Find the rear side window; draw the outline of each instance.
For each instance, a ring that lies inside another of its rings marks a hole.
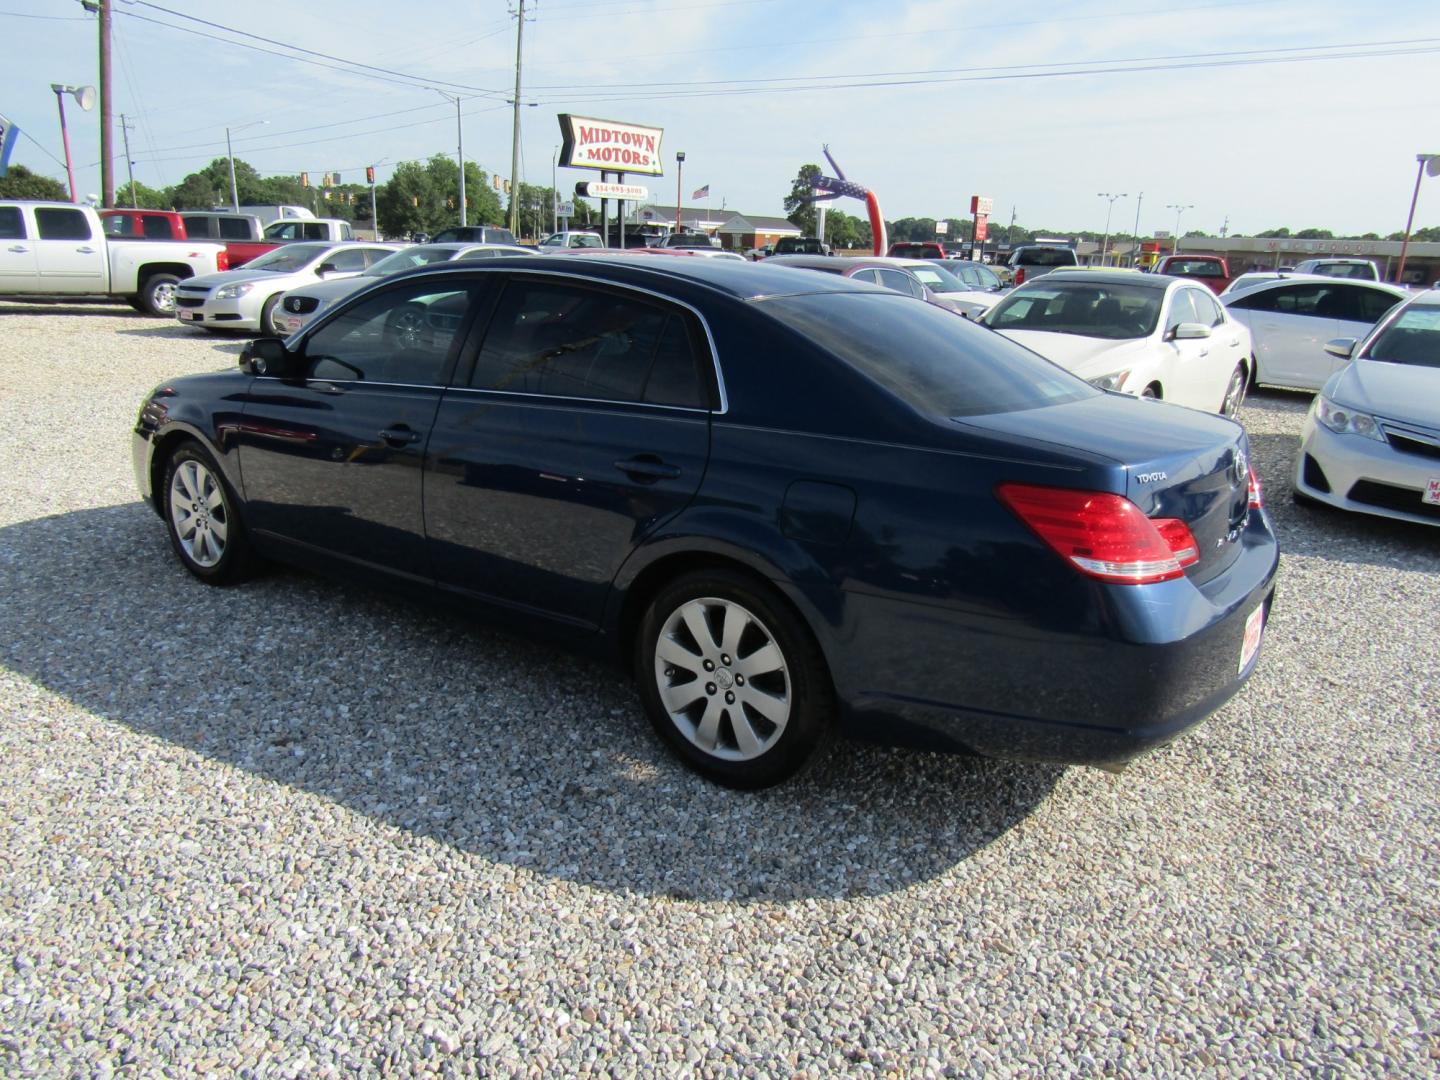
[[[222,218],[217,220],[219,231],[219,236],[224,239],[245,240],[251,238],[251,232],[246,221],[230,218]]]
[[[1308,316],[1335,317],[1319,310],[1324,299],[1334,291],[1335,287],[1324,283],[1291,285],[1260,291],[1237,300],[1232,306],[1244,310]]]
[[[106,217],[102,219],[102,230],[107,236],[122,237],[133,237],[135,234],[133,218],[127,215]]]
[[[1100,393],[1085,382],[998,334],[967,322],[931,304],[917,304],[889,295],[858,291],[778,297],[757,302],[754,306],[842,362],[847,363],[924,414],[958,417],[1023,410],[1083,399]]]
[[[11,206],[0,206],[0,239],[26,239],[26,234],[24,218],[19,207]]]
[[[172,224],[168,219],[151,216],[147,216],[142,219],[144,234],[147,238],[156,239],[171,239],[174,235]]]
[[[191,239],[203,239],[216,235],[211,223],[213,219],[200,215],[187,215],[182,217],[186,227],[187,237]]]
[[[35,214],[39,239],[66,240],[91,240],[91,228],[88,220],[82,211],[62,208],[36,207]]]
[[[548,282],[512,281],[506,285],[483,343],[470,383],[473,388],[585,399],[705,408],[709,397],[693,343],[689,316],[681,310],[608,291]]]

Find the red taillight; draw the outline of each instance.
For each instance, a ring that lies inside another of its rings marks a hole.
[[[1022,268],[1017,268],[1014,277],[1014,284],[1017,285],[1023,284],[1025,277],[1025,270]]]
[[[222,250],[216,257],[216,263],[217,271],[225,271],[230,268],[230,264],[228,250]]]
[[[1198,545],[1184,522],[1177,519],[1150,519],[1131,501],[1115,494],[1017,484],[1000,484],[996,495],[1049,546],[1083,573],[1103,581],[1130,584],[1147,584],[1183,577],[1183,568],[1199,561]]]
[[[1248,483],[1247,488],[1249,509],[1263,509],[1263,491],[1252,464],[1248,468]]]

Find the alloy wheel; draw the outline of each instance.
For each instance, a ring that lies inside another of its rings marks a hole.
[[[169,490],[169,507],[172,526],[178,541],[188,558],[198,566],[207,569],[215,567],[224,555],[229,529],[229,515],[222,488],[213,474],[200,461],[189,459],[180,463],[174,472]]]
[[[682,604],[669,615],[656,641],[653,670],[662,706],[681,735],[703,753],[725,761],[750,761],[766,753],[781,738],[791,718],[793,696],[787,661],[773,633],[754,613],[734,601],[704,596]]]

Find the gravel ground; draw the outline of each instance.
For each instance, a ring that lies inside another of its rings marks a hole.
[[[237,590],[211,590],[187,577],[169,550],[159,520],[135,499],[127,436],[142,394],[166,376],[231,364],[240,345],[106,307],[0,306],[0,406],[8,419],[0,447],[0,1072],[10,1076],[695,1075],[1435,1075],[1440,1066],[1440,848],[1438,841],[1440,532],[1292,507],[1287,482],[1306,397],[1266,391],[1244,413],[1286,556],[1261,663],[1246,691],[1202,727],[1121,774],[996,763],[845,744],[801,781],[761,795],[720,791],[682,770],[652,739],[629,685],[613,671],[402,601],[280,570]]]

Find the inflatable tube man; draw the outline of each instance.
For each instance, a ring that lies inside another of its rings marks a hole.
[[[821,149],[837,175],[833,177],[822,176],[815,179],[811,187],[820,193],[811,195],[809,201],[813,203],[838,199],[843,196],[859,199],[866,203],[872,231],[873,251],[876,256],[884,255],[888,249],[888,238],[878,199],[874,192],[857,183],[847,180],[826,145]]]

